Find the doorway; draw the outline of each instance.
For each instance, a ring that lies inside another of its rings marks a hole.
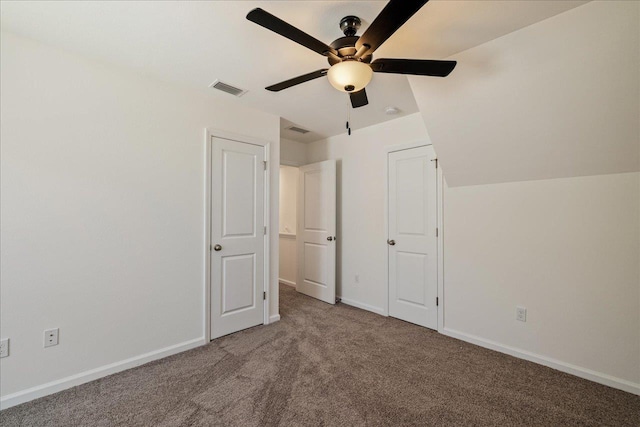
[[[279,283],[292,286],[299,292],[331,304],[335,304],[336,298],[335,274],[336,254],[336,169],[335,159],[297,167],[284,165],[280,166],[280,220],[279,241],[280,245],[279,272]]]
[[[297,188],[299,169],[295,166],[281,165],[279,173],[279,283],[296,288],[297,262],[297,238],[296,234],[297,224]]]
[[[336,222],[336,160],[326,160],[321,162],[307,165],[300,168],[298,179],[297,214],[297,252],[299,261],[297,271],[296,287],[297,291],[330,304],[336,304],[336,247],[337,243]]]

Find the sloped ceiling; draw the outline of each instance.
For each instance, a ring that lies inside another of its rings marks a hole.
[[[492,41],[453,56],[459,64],[448,78],[440,80],[410,78],[410,84],[442,166],[448,185],[457,186],[640,171],[640,3],[627,1],[604,1],[589,3]]]
[[[328,43],[342,35],[338,27],[339,19],[353,13],[363,20],[362,33],[385,5],[384,1],[95,1],[88,2],[78,1],[1,1],[0,8],[2,29],[108,63],[129,68],[153,78],[196,88],[223,102],[238,102],[282,117],[289,121],[312,132],[304,136],[283,132],[288,138],[304,142],[344,132],[349,98],[331,87],[326,79],[320,79],[277,93],[264,91],[265,86],[327,66],[325,58],[246,20],[246,13],[256,7],[261,7]],[[585,1],[490,1],[486,0],[472,1],[431,0],[376,52],[376,57],[439,59],[478,45],[580,5]],[[419,111],[405,75],[376,74],[368,89],[370,105],[351,111],[351,128],[358,129]],[[239,99],[207,88],[216,78],[249,92]],[[401,111],[400,116],[387,116],[383,111],[385,106],[397,106]]]

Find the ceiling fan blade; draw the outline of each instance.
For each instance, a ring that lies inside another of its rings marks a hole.
[[[428,60],[404,59],[376,59],[371,64],[371,68],[376,72],[402,74],[418,75],[444,77],[448,76],[453,70],[457,63],[456,61]]]
[[[326,69],[322,69],[313,72],[290,79],[270,86],[265,88],[265,89],[273,92],[277,92],[290,87],[312,80],[326,75],[328,70]]]
[[[382,44],[398,29],[418,11],[429,0],[390,0],[389,2],[357,41],[355,46],[358,51],[364,44],[369,46],[367,54],[372,53]]]
[[[364,88],[357,92],[353,92],[349,94],[350,96],[351,103],[353,108],[356,108],[364,106],[368,104],[368,100],[365,89]]]
[[[327,56],[329,52],[335,55],[337,51],[324,43],[260,8],[255,8],[248,13],[246,18],[251,21],[291,40],[316,52],[322,55]]]

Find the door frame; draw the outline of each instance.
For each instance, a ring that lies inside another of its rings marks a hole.
[[[437,331],[441,332],[444,328],[445,293],[444,288],[444,223],[443,219],[444,213],[444,188],[442,172],[442,168],[438,166],[436,172],[436,222],[438,229],[436,261],[437,267],[437,291],[439,302],[437,309]],[[384,203],[384,223],[385,237],[389,237],[389,201],[388,197],[389,187],[389,168],[388,161],[390,153],[412,149],[427,146],[432,146],[431,141],[416,141],[414,142],[385,146],[385,153],[384,172],[385,180]],[[388,249],[386,253],[385,274],[386,285],[384,312],[384,316],[389,316],[389,253]]]
[[[205,191],[204,204],[204,226],[205,234],[203,250],[204,264],[204,302],[203,306],[204,332],[204,339],[205,343],[211,342],[211,262],[210,255],[212,243],[211,234],[212,209],[211,205],[212,177],[212,141],[213,137],[264,147],[264,159],[267,163],[267,167],[264,171],[265,176],[264,187],[264,219],[267,229],[264,238],[264,269],[263,292],[266,292],[266,297],[263,301],[263,324],[270,324],[270,313],[269,309],[271,296],[269,291],[270,283],[270,245],[272,233],[270,222],[270,202],[271,188],[270,171],[273,165],[269,164],[271,146],[271,142],[261,139],[238,134],[213,128],[206,128],[205,133],[205,180],[204,187]]]

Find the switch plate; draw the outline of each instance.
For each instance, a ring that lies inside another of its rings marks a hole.
[[[54,328],[54,329],[45,330],[44,333],[44,348],[53,346],[58,345],[59,330],[58,328]]]
[[[525,307],[517,306],[516,309],[516,320],[524,322],[526,322],[526,309]]]
[[[9,355],[9,339],[8,338],[0,340],[0,358],[8,357]]]
[[[360,282],[360,278],[359,274],[356,274],[355,277],[355,283],[359,283]]]

